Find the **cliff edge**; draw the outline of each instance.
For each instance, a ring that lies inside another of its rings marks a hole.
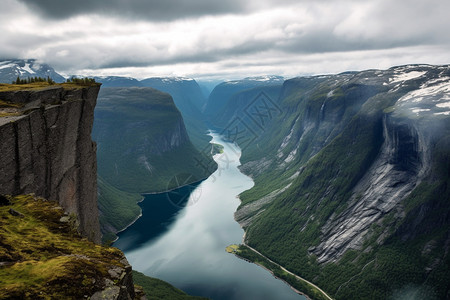
[[[100,84],[84,85],[65,84],[59,85],[30,84],[21,86],[13,85],[0,85],[0,194],[16,195],[34,193],[38,196],[56,201],[70,214],[76,214],[78,222],[78,227],[81,234],[90,240],[99,243],[101,239],[99,224],[97,204],[97,180],[96,145],[91,139],[91,134],[97,97],[100,88]]]

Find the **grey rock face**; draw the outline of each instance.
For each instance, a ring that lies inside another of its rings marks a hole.
[[[348,208],[338,215],[332,215],[322,229],[321,243],[316,247],[311,247],[311,252],[318,256],[318,262],[326,262],[338,260],[348,249],[361,250],[364,242],[370,235],[370,227],[374,224],[382,225],[383,216],[393,211],[397,220],[405,217],[402,201],[432,172],[432,152],[430,148],[438,141],[446,138],[443,130],[448,122],[448,114],[450,85],[447,66],[435,67],[424,66],[420,67],[405,67],[392,68],[392,73],[388,81],[392,88],[388,93],[392,93],[404,86],[409,85],[411,90],[398,99],[392,109],[392,113],[384,115],[383,122],[383,131],[384,143],[375,162],[354,188],[350,199]],[[377,243],[381,244],[390,234],[383,231],[377,238]],[[417,83],[410,82],[417,79]]]
[[[384,132],[384,143],[378,158],[354,189],[349,207],[341,214],[332,216],[322,229],[322,242],[312,250],[317,256],[319,262],[333,261],[340,257],[349,249],[360,250],[370,230],[371,224],[377,224],[388,213],[396,208],[398,217],[403,215],[402,208],[399,204],[421,181],[427,173],[430,167],[430,155],[428,147],[429,142],[426,136],[412,124],[401,123],[386,115],[383,122]],[[383,241],[382,237],[379,242]]]
[[[0,99],[24,105],[24,112],[19,116],[0,117],[0,194],[8,194],[15,195],[29,193],[59,202],[66,211],[77,215],[81,233],[92,241],[100,242],[100,235],[97,204],[96,159],[96,146],[91,137],[95,106],[99,87],[88,87],[66,90],[61,87],[53,87],[41,90],[26,90],[11,92],[0,92]]]
[[[96,299],[98,300],[102,299],[127,300],[135,299],[136,295],[133,281],[132,276],[132,267],[125,258],[120,261],[124,264],[124,267],[113,266],[108,270],[108,274],[112,277],[103,279],[103,290],[95,292],[90,298],[92,300]]]

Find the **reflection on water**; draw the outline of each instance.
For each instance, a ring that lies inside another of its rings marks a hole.
[[[145,243],[148,243],[162,235],[170,229],[171,224],[175,221],[178,214],[187,204],[190,195],[194,192],[201,182],[196,182],[165,193],[153,194],[148,194],[144,196],[143,202],[139,203],[142,209],[143,217],[137,219],[135,223],[123,232],[119,234],[119,238],[114,244],[114,246],[121,249],[125,252],[132,251],[140,247]]]
[[[207,179],[197,185],[194,190],[189,188],[177,190],[170,194],[147,195],[142,205],[143,215],[137,222],[121,233],[115,245],[124,251],[133,268],[148,275],[165,280],[191,294],[217,299],[306,299],[294,292],[284,283],[276,279],[268,272],[260,267],[237,258],[225,251],[225,247],[231,244],[238,244],[242,242],[243,231],[233,217],[235,211],[239,204],[237,195],[253,186],[253,181],[238,170],[240,151],[235,145],[224,141],[216,134],[212,134],[213,142],[224,145],[224,153],[216,155],[215,159],[218,164],[218,170]],[[184,202],[186,195],[190,195],[188,201]]]

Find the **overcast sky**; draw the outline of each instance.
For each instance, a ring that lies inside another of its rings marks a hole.
[[[0,23],[0,58],[35,58],[50,64],[59,72],[66,74],[101,75],[122,75],[140,78],[155,76],[183,76],[197,78],[235,79],[252,75],[273,74],[288,77],[313,74],[331,73],[372,68],[387,68],[394,65],[414,63],[450,64],[450,0],[219,0],[75,0],[1,0]]]

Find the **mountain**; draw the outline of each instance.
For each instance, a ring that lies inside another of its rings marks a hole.
[[[167,93],[171,95],[175,104],[182,114],[188,134],[194,146],[201,151],[209,146],[210,139],[207,135],[207,128],[205,124],[205,119],[200,111],[206,102],[206,98],[200,87],[195,80],[181,77],[161,77],[149,78],[139,81],[135,78],[115,76],[105,76],[103,77],[94,77],[95,81],[102,83],[103,87],[150,87]]]
[[[246,243],[277,263],[318,285],[335,299],[375,299],[398,298],[413,293],[427,299],[444,299],[450,295],[450,172],[450,66],[409,65],[383,70],[371,70],[330,75],[294,78],[285,82],[278,98],[260,101],[258,113],[247,119],[250,123],[231,137],[243,147],[242,170],[254,178],[256,186],[240,195],[242,203],[234,216],[246,230]],[[236,109],[235,115],[245,115],[240,109]]]
[[[212,91],[218,84],[222,83],[222,81],[212,80],[196,80],[204,96],[205,100],[207,100]],[[202,107],[201,110],[203,111],[206,104],[206,102],[205,102]]]
[[[184,125],[182,116],[169,95],[151,88],[135,88],[103,88],[100,93],[95,113],[93,136],[97,143],[99,175],[114,186],[124,191],[144,193],[149,192],[164,191],[174,187],[168,185],[170,180],[174,175],[188,171],[192,173],[192,182],[202,179],[208,175],[208,171],[196,165],[197,156],[203,158],[202,154],[195,149],[190,141]]]
[[[101,88],[95,114],[93,137],[97,144],[97,149],[99,184],[99,202],[103,232],[117,232],[133,221],[140,213],[140,209],[136,204],[141,198],[138,194],[170,190],[179,186],[199,181],[207,177],[215,170],[216,166],[210,155],[211,147],[205,148],[205,152],[199,152],[192,144],[187,133],[181,114],[170,95],[154,89],[145,87],[133,87],[129,88]]]
[[[151,87],[162,91],[170,94],[174,98],[174,102],[181,111],[187,109],[192,109],[191,105],[198,109],[199,111],[206,101],[206,100],[197,82],[193,79],[181,77],[172,77],[162,78],[157,77],[153,78],[149,78],[141,80],[140,83],[144,86]],[[191,110],[192,114],[196,111]]]
[[[105,76],[99,77],[95,76],[97,77],[92,77],[94,78],[96,82],[102,83],[103,88],[104,87],[139,87],[143,85],[136,79],[131,77],[111,76]]]
[[[205,103],[206,99],[196,81],[192,79],[179,77],[174,77],[172,78],[148,78],[140,81],[142,86],[150,87],[167,93],[171,95],[175,104],[182,114],[189,136],[193,144],[201,151],[209,146],[210,137],[206,135],[208,129],[205,124],[205,119],[201,113],[201,109]]]
[[[13,59],[9,60],[0,60],[0,82],[5,83],[10,83],[14,81],[19,77],[23,79],[30,77],[38,77],[45,78],[50,77],[56,82],[64,82],[65,78],[59,74],[51,67],[45,63],[41,63],[34,59]]]
[[[96,84],[50,84],[45,81],[31,84],[16,85],[0,84],[0,149],[2,154],[0,158],[0,262],[0,299],[80,299],[84,298],[99,299],[106,297],[117,299],[134,299],[143,296],[142,290],[136,293],[132,278],[131,267],[120,250],[98,245],[101,237],[98,218],[95,144],[91,139],[91,131],[94,118],[94,109],[100,86]]]
[[[232,128],[238,119],[241,124],[252,124],[254,118],[265,118],[260,112],[270,107],[269,112],[277,112],[277,108],[274,108],[273,105],[278,98],[282,88],[282,83],[265,86],[261,86],[243,90],[235,93],[229,97],[221,109],[219,109],[215,116],[210,118],[210,122],[215,128],[223,133]],[[263,124],[260,125],[266,126],[265,122],[271,120],[267,119],[268,120],[261,120]],[[249,126],[248,130],[253,130]]]
[[[280,86],[282,85],[284,80],[283,77],[277,76],[269,75],[267,76],[248,77],[240,80],[236,80],[223,82],[216,86],[212,91],[209,96],[208,100],[204,109],[204,114],[210,117],[210,120],[213,120],[224,107],[231,97],[235,94],[243,91],[248,90],[259,87]]]

